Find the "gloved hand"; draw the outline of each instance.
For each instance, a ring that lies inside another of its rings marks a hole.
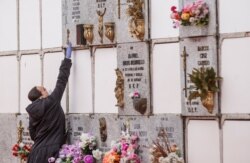
[[[72,49],[72,45],[70,41],[67,45],[68,45],[66,51],[66,58],[70,59],[71,57]]]

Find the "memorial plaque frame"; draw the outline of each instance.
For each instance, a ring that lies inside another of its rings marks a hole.
[[[160,115],[156,115],[148,117],[146,116],[121,116],[120,115],[119,120],[121,131],[125,130],[124,126],[129,126],[128,129],[130,134],[133,135],[137,135],[139,138],[139,146],[140,144],[139,153],[140,158],[141,156],[141,161],[147,163],[151,162],[150,161],[150,154],[149,150],[155,140],[157,139],[159,131],[162,129],[165,129],[169,138],[170,142],[171,145],[176,144],[180,150],[181,152],[182,157],[184,153],[183,136],[183,129],[182,120],[180,116],[179,115],[169,114],[162,114]]]
[[[188,99],[189,94],[189,90],[185,89],[186,88],[190,87],[192,84],[189,79],[188,74],[192,73],[193,68],[205,67],[213,67],[215,71],[217,76],[218,76],[217,69],[217,42],[215,37],[211,36],[210,37],[206,37],[186,38],[181,40],[180,43],[180,50],[182,59],[181,64],[181,70],[183,70],[181,74],[181,82],[182,88],[184,88],[181,99],[182,99],[182,114],[185,116],[215,116],[218,112],[218,93],[215,93],[214,100],[214,108],[212,113],[209,113],[205,107],[201,104],[201,101],[199,97],[198,98],[191,101],[191,104]]]
[[[119,44],[117,47],[117,60],[118,68],[122,71],[124,78],[124,101],[125,103],[123,108],[119,108],[118,115],[151,115],[150,100],[150,92],[149,61],[149,47],[147,43],[144,42],[136,43]],[[139,96],[134,95],[138,92]]]

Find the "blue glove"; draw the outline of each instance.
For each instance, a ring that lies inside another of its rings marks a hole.
[[[71,57],[72,50],[72,46],[71,42],[69,42],[66,50],[66,58],[70,59]]]

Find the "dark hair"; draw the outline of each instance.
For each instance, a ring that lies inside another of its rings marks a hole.
[[[33,102],[34,101],[40,97],[42,96],[41,92],[39,92],[36,86],[34,87],[30,90],[30,91],[28,95],[29,100]]]

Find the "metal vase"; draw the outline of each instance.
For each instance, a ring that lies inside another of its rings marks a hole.
[[[207,98],[205,98],[201,100],[202,101],[202,105],[207,109],[210,114],[212,114],[214,107],[214,93],[210,91],[209,91],[206,97]]]

